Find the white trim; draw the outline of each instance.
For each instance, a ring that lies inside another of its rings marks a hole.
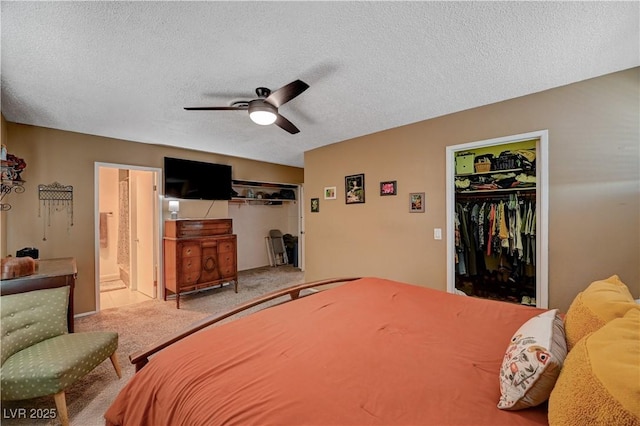
[[[450,146],[446,146],[446,215],[447,237],[447,292],[455,293],[454,253],[455,249],[454,233],[455,193],[454,189],[455,169],[454,157],[456,152],[490,146],[509,144],[530,140],[537,140],[536,145],[536,252],[536,307],[548,309],[548,189],[548,130],[542,130],[527,133],[485,140]]]
[[[298,260],[298,268],[304,272],[305,268],[305,203],[303,199],[304,197],[304,189],[302,184],[297,185],[298,211],[298,254],[297,252]]]
[[[548,147],[548,130],[542,130],[536,146],[538,167],[536,169],[536,187],[541,189],[536,191],[536,205],[537,209],[536,214],[536,259],[539,259],[536,264],[536,277],[540,276],[540,285],[535,286],[537,290],[536,297],[537,307],[548,309],[549,304],[548,277],[548,241],[549,237],[548,228],[548,198],[549,194],[548,163],[549,154]]]
[[[86,314],[96,313],[100,311],[100,278],[99,274],[100,270],[99,233],[99,168],[101,167],[156,172],[155,182],[157,198],[156,205],[157,226],[154,235],[155,256],[157,260],[156,270],[157,276],[156,299],[160,299],[164,293],[162,245],[161,243],[164,233],[162,215],[162,196],[160,191],[162,183],[162,168],[139,166],[114,163],[95,162],[94,167],[94,260],[95,264],[94,271],[95,311]]]
[[[98,313],[98,310],[93,310],[95,311],[91,311],[77,314],[74,315],[74,319],[77,318],[81,318],[81,317],[93,315]]]

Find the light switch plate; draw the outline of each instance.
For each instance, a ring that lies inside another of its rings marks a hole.
[[[440,228],[434,228],[434,239],[437,240],[441,240],[442,238],[442,229]]]

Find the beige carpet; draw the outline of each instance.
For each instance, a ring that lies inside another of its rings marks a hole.
[[[152,300],[119,308],[106,309],[97,314],[76,319],[76,332],[110,330],[119,332],[119,347],[117,352],[122,370],[122,379],[118,380],[109,359],[67,390],[67,403],[71,424],[81,426],[104,425],[103,415],[119,391],[135,373],[134,366],[129,363],[129,355],[211,314],[223,312],[230,308],[275,290],[303,282],[304,273],[288,265],[276,267],[265,267],[239,273],[239,293],[235,293],[232,286],[209,290],[181,297],[181,309],[175,309],[175,300],[161,301]],[[28,416],[32,409],[43,409],[56,407],[51,396],[31,400],[2,402],[2,425],[57,425],[59,421],[28,418],[10,418],[17,416],[16,408],[25,408]]]

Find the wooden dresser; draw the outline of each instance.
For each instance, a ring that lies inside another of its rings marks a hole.
[[[237,269],[237,237],[233,234],[232,219],[179,219],[165,221],[164,254],[164,277],[165,283],[164,300],[166,300],[168,290],[176,294],[176,305],[179,310],[180,293],[186,292],[223,284],[227,282],[234,282],[236,294],[238,292]]]

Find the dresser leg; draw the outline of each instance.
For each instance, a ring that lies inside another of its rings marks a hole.
[[[236,279],[234,280],[235,284],[235,293],[238,293],[238,280]]]
[[[180,293],[178,293],[180,292],[176,293],[176,308],[179,309],[180,309]]]

